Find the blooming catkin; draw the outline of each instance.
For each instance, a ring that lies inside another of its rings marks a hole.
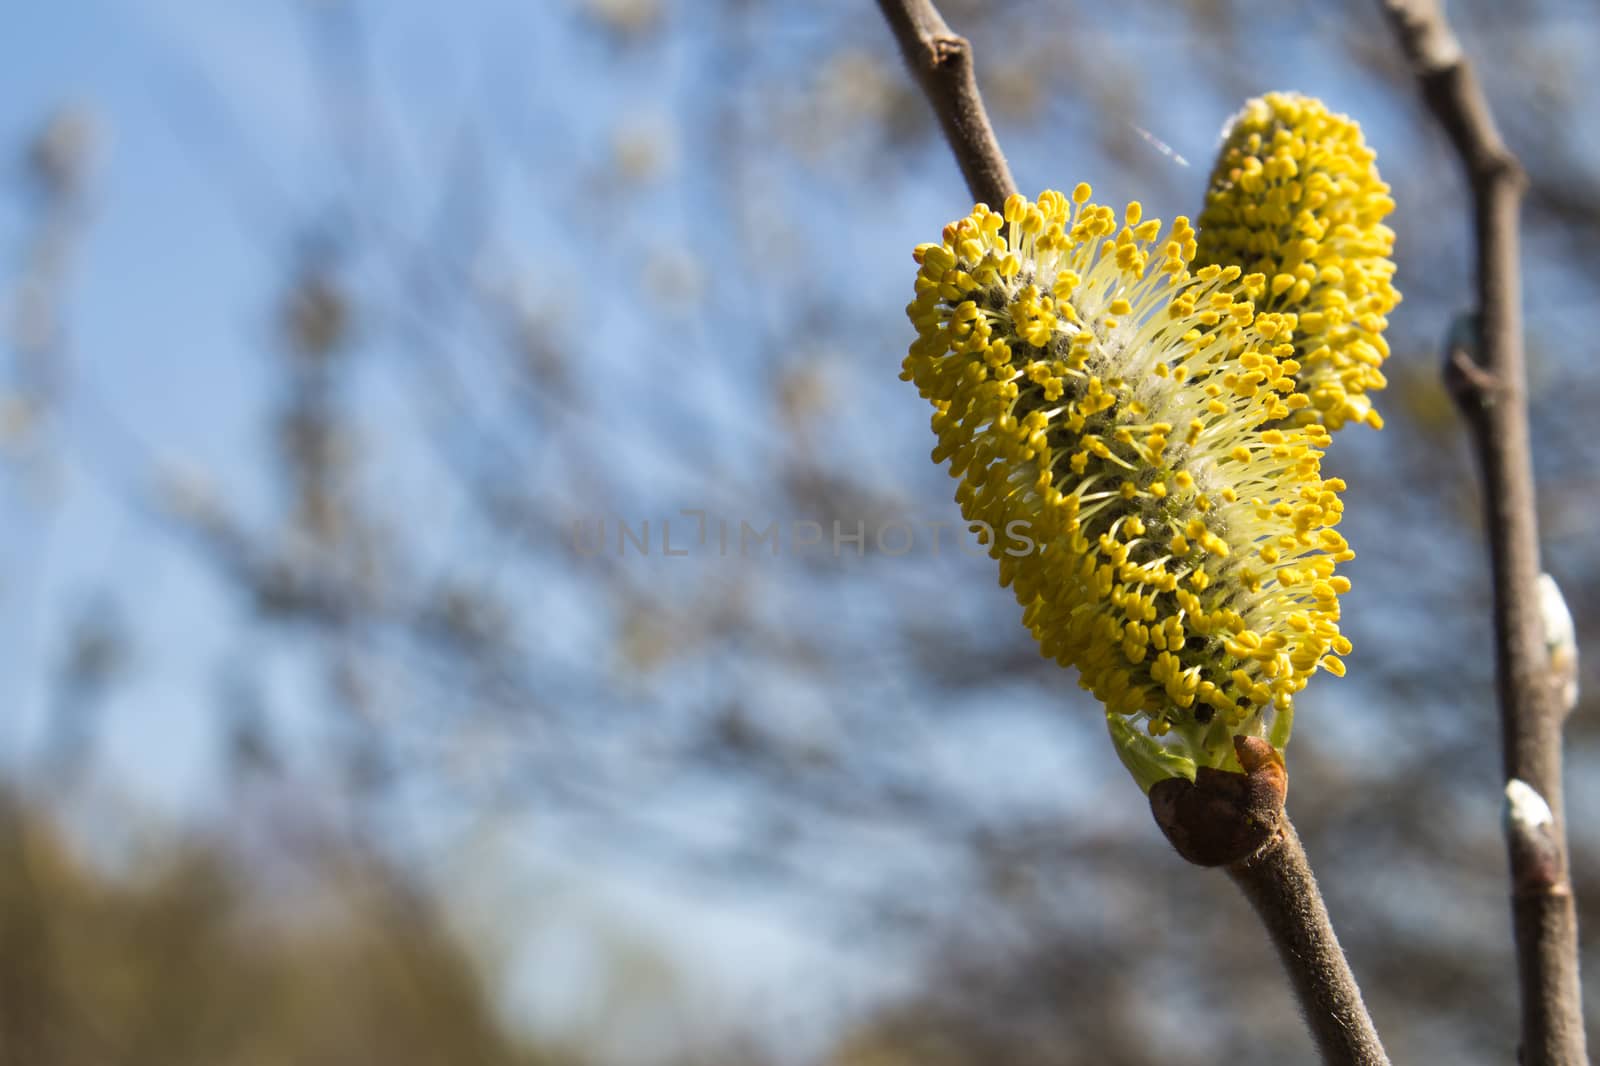
[[[1269,280],[1259,310],[1297,313],[1296,350],[1298,388],[1312,403],[1298,412],[1294,421],[1319,421],[1334,431],[1351,421],[1382,427],[1367,394],[1385,387],[1381,366],[1390,351],[1382,335],[1388,314],[1401,298],[1392,284],[1394,232],[1382,221],[1395,207],[1356,122],[1328,110],[1319,100],[1298,95],[1274,93],[1252,100],[1229,122],[1211,176],[1199,227],[1197,264],[1237,265],[1246,272],[1259,272]]]
[[[1289,424],[1312,401],[1295,389],[1294,315],[1257,311],[1251,298],[1267,290],[1267,278],[1215,265],[1191,271],[1197,239],[1183,217],[1166,234],[1132,202],[1121,215],[1089,201],[1090,188],[1080,184],[1070,197],[1046,190],[1036,204],[1014,195],[998,215],[983,205],[945,228],[941,242],[917,247],[916,297],[906,310],[917,331],[902,373],[934,404],[935,458],[961,480],[956,495],[966,520],[992,532],[989,548],[1045,655],[1079,670],[1080,683],[1104,702],[1120,749],[1140,747],[1140,783],[1231,760],[1233,734],[1269,735],[1277,747],[1286,741],[1294,696],[1318,668],[1342,675],[1349,643],[1340,633],[1338,596],[1350,586],[1333,570],[1354,555],[1338,531],[1343,484],[1319,473],[1325,427]]]

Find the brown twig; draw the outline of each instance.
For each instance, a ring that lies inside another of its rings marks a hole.
[[[1334,1066],[1387,1066],[1388,1061],[1336,936],[1302,845],[1283,807],[1288,779],[1282,758],[1264,739],[1235,737],[1235,749],[1244,774],[1201,767],[1193,782],[1181,777],[1160,781],[1150,791],[1151,808],[1157,823],[1182,857],[1200,866],[1222,866],[1252,904],[1279,953],[1324,1062]]]
[[[1226,866],[1226,871],[1251,903],[1269,933],[1290,976],[1311,1033],[1326,1063],[1356,1066],[1387,1066],[1388,1060],[1368,1014],[1359,989],[1334,932],[1307,857],[1292,824],[1285,815],[1274,838],[1252,858]]]
[[[907,63],[935,111],[974,199],[998,209],[1017,189],[989,121],[976,82],[970,41],[953,32],[930,0],[879,0],[879,6],[897,39]]]
[[[1430,110],[1449,137],[1471,186],[1476,244],[1477,318],[1474,343],[1459,339],[1448,355],[1446,377],[1468,423],[1481,469],[1493,581],[1496,658],[1505,779],[1509,790],[1506,822],[1522,1007],[1522,1061],[1525,1066],[1573,1066],[1587,1062],[1582,1017],[1576,913],[1569,882],[1563,808],[1561,729],[1566,711],[1549,663],[1539,597],[1539,553],[1526,397],[1520,298],[1519,211],[1524,179],[1519,163],[1502,140],[1484,94],[1436,0],[1380,0]],[[1549,820],[1527,813],[1549,807]]]

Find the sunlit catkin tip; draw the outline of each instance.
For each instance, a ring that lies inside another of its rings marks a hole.
[[[1238,766],[1233,739],[1243,736],[1279,749],[1287,741],[1294,697],[1317,670],[1341,670],[1350,643],[1339,633],[1339,597],[1349,585],[1334,569],[1353,555],[1338,532],[1343,482],[1320,476],[1324,426],[1295,424],[1294,315],[1260,310],[1240,287],[1238,266],[1190,270],[1195,251],[1188,223],[1180,219],[1166,235],[1133,204],[1121,212],[1090,202],[1084,185],[1069,198],[1053,191],[1006,203],[1007,231],[983,208],[945,228],[941,244],[923,249],[909,316],[917,331],[903,373],[933,405],[934,455],[961,482],[955,495],[967,520],[1008,536],[989,540],[991,550],[1045,656],[1078,670],[1081,683],[1105,704],[1115,749],[1142,788],[1169,777]]]
[[[1297,423],[1320,422],[1335,431],[1347,423],[1382,426],[1366,395],[1385,387],[1381,367],[1389,352],[1381,334],[1401,294],[1392,285],[1394,232],[1382,222],[1395,205],[1356,122],[1330,111],[1318,99],[1276,92],[1249,102],[1228,124],[1211,176],[1200,223],[1196,263],[1236,264],[1271,279],[1260,309],[1299,315],[1295,346],[1297,392],[1308,398],[1292,416]]]

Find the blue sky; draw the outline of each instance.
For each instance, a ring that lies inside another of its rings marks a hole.
[[[60,479],[50,490],[57,506],[32,512],[13,506],[5,529],[8,552],[31,563],[11,571],[26,610],[5,612],[14,636],[7,642],[22,663],[58,657],[59,617],[113,572],[128,576],[129,604],[161,605],[159,610],[134,609],[152,628],[141,649],[190,648],[198,657],[219,651],[219,628],[195,623],[229,608],[130,513],[117,485],[148,483],[147,461],[203,456],[243,471],[260,429],[247,398],[259,389],[261,369],[242,349],[251,309],[225,294],[270,291],[270,264],[243,236],[228,194],[174,134],[165,79],[178,62],[193,63],[205,51],[172,32],[185,24],[177,6],[32,5],[6,50],[7,90],[0,104],[0,138],[14,153],[47,115],[66,105],[86,109],[97,130],[90,219],[76,257],[65,309],[76,398],[60,437],[70,444]],[[140,651],[137,713],[111,715],[109,750],[154,801],[170,808],[192,795],[208,738],[191,710],[194,681],[184,657]],[[8,757],[25,748],[29,718],[8,717]],[[256,103],[285,125],[291,113],[261,93]],[[22,706],[38,710],[43,693],[35,688]],[[42,685],[40,671],[20,671],[27,684]],[[249,56],[248,38],[234,38],[234,50]],[[7,216],[7,234],[18,234],[16,216]]]
[[[131,688],[108,721],[112,763],[160,805],[176,811],[202,794],[211,741],[204,718],[188,712],[197,683],[194,667],[227,654],[229,627],[199,621],[240,617],[240,608],[116,498],[121,485],[148,485],[157,465],[227,477],[227,495],[250,511],[271,503],[258,458],[267,441],[260,399],[271,386],[263,342],[290,235],[279,223],[315,205],[332,160],[344,159],[346,147],[330,147],[331,130],[360,128],[344,116],[322,114],[305,28],[293,4],[85,0],[70,4],[30,4],[6,54],[8,91],[0,99],[0,144],[20,145],[47,113],[67,104],[85,107],[98,129],[91,207],[66,306],[76,397],[63,433],[68,465],[53,509],[25,512],[3,534],[9,553],[30,559],[16,595],[34,608],[10,613],[12,651],[20,662],[48,662],[59,627],[39,614],[79,605],[90,586],[112,572],[136,576],[120,586],[145,629]],[[656,121],[717,84],[692,38],[679,36],[651,69],[599,79],[574,73],[608,61],[604,46],[581,35],[535,32],[536,13],[526,5],[485,0],[444,19],[425,4],[390,4],[370,24],[369,59],[393,156],[353,164],[386,167],[378,212],[425,218],[428,182],[463,118],[556,147],[576,177],[603,158],[618,123]],[[1153,134],[1191,159],[1204,159],[1218,122],[1211,102],[1199,94],[1168,99]],[[557,236],[519,196],[519,175],[502,161],[484,179],[516,242],[521,230],[528,246]],[[688,197],[659,198],[629,217],[674,239],[694,231],[707,194],[690,183]],[[741,378],[695,370],[708,416],[694,423],[720,427],[740,405]],[[1013,155],[1024,185],[1072,160],[1071,140],[1027,140]],[[643,449],[637,461],[696,466],[725,447],[679,424],[677,456]],[[862,277],[890,277],[917,230],[863,246]],[[386,475],[434,501],[434,488],[417,465],[389,463]],[[939,217],[937,184],[919,183],[913,216]],[[562,99],[562,85],[582,83],[582,110],[521,105]],[[26,749],[29,715],[11,719],[9,753]],[[378,381],[366,402],[382,411],[388,382]],[[546,260],[542,249],[524,246],[530,264]],[[636,117],[641,85],[648,90],[646,112]],[[1174,188],[1198,179],[1187,171],[1174,177]],[[22,703],[37,710],[40,691]]]
[[[136,641],[133,668],[108,705],[99,747],[100,797],[157,824],[208,818],[216,795],[217,722],[209,712],[221,662],[253,651],[247,608],[141,511],[140,496],[164,469],[205,476],[248,513],[268,510],[272,493],[259,458],[268,442],[262,400],[272,384],[265,344],[288,238],[278,222],[316,199],[329,166],[329,117],[318,113],[303,27],[288,3],[85,2],[29,4],[0,52],[6,92],[0,93],[0,142],[9,153],[26,143],[44,117],[66,106],[84,109],[96,129],[88,225],[77,249],[65,308],[73,383],[58,473],[44,488],[8,483],[0,539],[7,564],[0,623],[4,668],[19,681],[0,729],[0,758],[15,767],[37,749],[52,662],[59,660],[65,620],[104,582],[113,584]],[[619,867],[614,852],[588,847],[579,828],[529,846],[500,840],[457,903],[466,927],[498,951],[501,933],[473,927],[476,910],[530,914],[532,932],[511,959],[506,992],[519,1016],[560,1026],[584,1024],[584,974],[603,984],[606,973],[583,961],[612,937],[640,940],[681,957],[714,943],[665,1011],[688,1011],[686,1018],[645,1018],[646,1031],[692,1038],[696,1015],[726,1017],[730,996],[757,1009],[778,1009],[769,992],[820,966],[847,987],[857,969],[841,946],[790,931],[782,915],[698,884],[673,885],[653,869]],[[383,191],[406,214],[407,170],[432,170],[442,145],[428,140],[497,89],[478,70],[527,71],[525,94],[550,94],[562,68],[586,57],[545,55],[528,4],[484,3],[446,20],[427,4],[394,5],[375,28],[386,98],[416,109],[395,141],[408,156]],[[555,129],[511,106],[482,120],[516,125],[519,135],[557,137],[578,159],[606,151],[607,129],[578,122]],[[265,671],[274,702],[292,722],[319,698],[290,662]],[[15,196],[0,202],[0,247],[19,250],[25,222]],[[400,490],[426,492],[428,476],[401,465]],[[495,833],[492,822],[447,852],[454,857]],[[449,527],[452,503],[434,499],[428,513]],[[608,930],[599,946],[583,930]],[[380,385],[369,406],[389,404]],[[593,106],[615,109],[600,92]]]

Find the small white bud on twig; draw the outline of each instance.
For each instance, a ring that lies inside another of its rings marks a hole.
[[[1545,633],[1545,644],[1553,676],[1559,687],[1564,712],[1570,713],[1577,704],[1579,694],[1578,671],[1578,653],[1574,621],[1557,583],[1548,573],[1543,573],[1539,581],[1539,605]]]

